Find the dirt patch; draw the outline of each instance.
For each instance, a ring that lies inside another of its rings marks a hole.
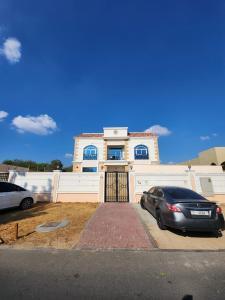
[[[97,208],[98,204],[96,203],[71,203],[41,204],[37,204],[31,209],[23,211],[16,209],[0,212],[0,231],[3,235],[7,233],[7,228],[15,228],[15,224],[18,224],[18,238],[15,242],[14,238],[8,240],[9,244],[15,247],[27,248],[40,247],[50,247],[63,249],[73,247],[78,241],[85,224]],[[58,222],[63,220],[66,219],[70,222],[66,227],[58,229],[52,232],[42,233],[35,232],[36,226],[48,222]]]

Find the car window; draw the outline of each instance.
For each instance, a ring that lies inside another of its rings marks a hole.
[[[158,195],[158,191],[159,191],[156,187],[153,193],[153,195],[157,196]]]
[[[155,188],[153,187],[151,188],[150,188],[148,192],[151,193],[153,193]]]
[[[161,190],[157,190],[156,196],[161,197],[163,197],[163,192]]]
[[[8,192],[21,191],[25,191],[25,189],[23,189],[23,188],[11,183],[4,182],[0,182],[0,192]]]
[[[166,193],[174,199],[204,199],[204,197],[203,197],[197,193],[191,190],[185,189],[166,189]]]
[[[0,193],[5,192],[5,183],[4,182],[0,182]]]
[[[22,188],[22,187],[15,184],[10,183],[10,185],[11,185],[13,190],[16,191],[26,191],[26,189]]]

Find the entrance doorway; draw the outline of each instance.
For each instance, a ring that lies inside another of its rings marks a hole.
[[[105,202],[129,202],[129,189],[128,176],[128,172],[106,172],[105,175]]]

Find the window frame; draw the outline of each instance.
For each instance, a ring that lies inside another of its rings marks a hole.
[[[98,150],[96,146],[94,145],[87,145],[89,146],[85,146],[83,149],[83,160],[97,160],[98,158]],[[90,152],[91,153],[86,153],[86,151]],[[95,153],[92,153],[93,152]]]
[[[107,149],[107,160],[124,160],[124,147],[122,146],[108,146]],[[115,153],[116,154],[112,153],[109,153],[114,151],[119,153],[119,155]]]
[[[134,159],[137,160],[148,160],[149,158],[149,151],[147,146],[142,144],[138,144],[140,145],[136,145],[134,148]],[[145,154],[142,152],[145,151]],[[137,152],[139,151],[140,153]]]
[[[97,171],[97,167],[82,167],[82,172],[85,173],[96,173]],[[93,169],[95,169],[91,171],[89,170],[89,171],[86,169]],[[84,170],[85,169],[87,170]]]

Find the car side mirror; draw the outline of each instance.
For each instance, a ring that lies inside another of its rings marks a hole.
[[[148,194],[148,192],[146,191],[142,192],[145,194]]]

